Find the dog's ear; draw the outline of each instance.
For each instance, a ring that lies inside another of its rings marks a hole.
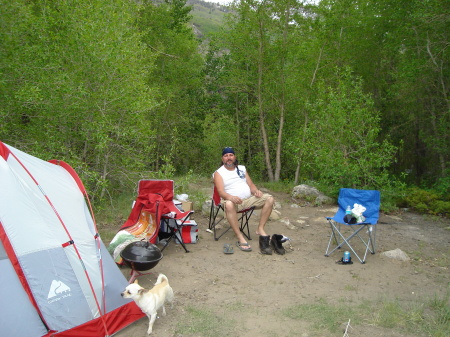
[[[138,284],[138,280],[137,279],[133,282],[136,284]]]
[[[142,295],[146,293],[147,290],[143,288],[142,288],[138,290],[138,295],[142,296]]]

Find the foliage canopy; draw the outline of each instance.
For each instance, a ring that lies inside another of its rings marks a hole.
[[[191,23],[195,21],[195,9],[202,5],[202,1],[168,0],[160,2],[144,1],[13,0],[0,2],[0,140],[42,158],[66,160],[79,172],[94,197],[99,200],[113,194],[134,189],[137,179],[195,172],[208,175],[219,165],[221,147],[232,146],[237,149],[240,162],[248,166],[255,180],[303,182],[312,179],[326,185],[380,188],[395,188],[399,181],[437,189],[441,195],[448,194],[450,105],[448,42],[450,3],[438,0],[364,1],[321,0],[318,4],[293,0],[236,0],[227,8],[205,3],[209,16],[217,13],[226,18],[214,34],[196,34]]]

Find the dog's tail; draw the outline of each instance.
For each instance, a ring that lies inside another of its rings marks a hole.
[[[161,283],[165,281],[166,282],[168,283],[168,279],[165,275],[161,273],[161,275],[160,273],[155,284],[156,285]]]

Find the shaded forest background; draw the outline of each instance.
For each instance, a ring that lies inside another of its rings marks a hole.
[[[220,151],[225,146],[235,147],[240,162],[248,166],[254,181],[320,184],[336,191],[341,187],[382,189],[386,195],[405,196],[407,187],[434,192],[423,197],[449,202],[449,135],[450,123],[448,37],[450,29],[450,2],[442,0],[323,0],[317,3],[293,0],[237,0],[227,7],[201,1],[63,0],[0,0],[0,140],[19,149],[44,159],[66,160],[79,174],[95,202],[135,189],[136,181],[142,178],[172,178],[177,175],[210,175],[220,163]]]

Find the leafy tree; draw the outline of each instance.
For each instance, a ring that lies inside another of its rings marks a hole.
[[[319,77],[333,80],[333,76],[328,71],[336,66],[348,65],[360,76],[364,79],[364,90],[372,93],[375,105],[381,113],[381,125],[384,135],[389,136],[396,145],[403,149],[399,151],[397,164],[391,168],[393,173],[399,175],[409,171],[411,177],[410,182],[421,183],[431,182],[440,176],[445,176],[448,166],[449,141],[448,136],[449,119],[448,92],[449,65],[446,51],[448,44],[448,18],[449,6],[447,2],[437,0],[423,1],[349,1],[322,0],[318,6],[317,23],[315,34],[322,32],[318,37],[324,41],[323,66],[318,73]]]
[[[355,188],[378,188],[389,183],[389,177],[386,170],[394,160],[395,148],[386,140],[379,142],[380,128],[380,113],[374,109],[373,100],[370,95],[364,93],[362,79],[352,76],[349,67],[337,71],[337,83],[333,86],[329,86],[323,80],[318,84],[319,99],[310,103],[311,119],[307,129],[307,142],[309,170],[314,173],[313,177],[325,184],[336,186],[351,186]]]
[[[41,157],[64,159],[74,166],[90,186],[93,195],[101,198],[113,188],[135,179],[151,160],[153,146],[151,121],[147,115],[155,104],[150,87],[145,83],[147,66],[152,62],[150,54],[146,53],[140,42],[138,33],[132,26],[137,7],[135,3],[116,0],[107,2],[99,1],[80,2],[67,0],[58,2],[36,1],[32,2],[16,0],[2,4],[2,17],[7,18],[2,26],[1,35],[6,38],[12,32],[13,38],[1,46],[1,72],[4,85],[2,95],[7,104],[2,105],[2,112],[7,119],[8,128],[2,136],[3,140]]]
[[[229,50],[229,69],[227,69],[227,76],[223,78],[224,87],[229,98],[233,97],[236,101],[236,127],[240,129],[241,142],[247,134],[254,135],[258,132],[261,138],[250,137],[251,141],[247,147],[248,157],[254,158],[262,151],[263,166],[253,160],[254,167],[258,167],[262,177],[278,181],[282,174],[283,163],[284,133],[288,122],[288,131],[294,130],[301,122],[299,110],[304,102],[298,97],[305,97],[309,89],[310,74],[305,69],[304,65],[310,62],[304,50],[308,40],[305,33],[308,28],[305,23],[309,20],[303,15],[305,8],[295,1],[242,1],[234,3],[234,12],[228,17],[226,34],[222,36],[223,48]],[[250,129],[248,120],[258,123]]]
[[[196,104],[200,91],[203,60],[198,52],[199,45],[189,24],[191,7],[186,5],[186,0],[173,0],[158,4],[151,1],[143,1],[137,22],[139,28],[142,34],[142,41],[150,51],[156,53],[155,63],[148,75],[147,82],[151,87],[158,86],[158,106],[154,108],[152,112],[153,126],[156,133],[156,157],[151,169],[158,171],[162,165],[173,164],[175,169],[188,171],[187,164],[192,163],[190,159],[200,158],[199,146],[192,146],[198,144],[201,134],[201,123],[203,112],[197,109]],[[181,152],[185,153],[186,161],[176,155]]]

